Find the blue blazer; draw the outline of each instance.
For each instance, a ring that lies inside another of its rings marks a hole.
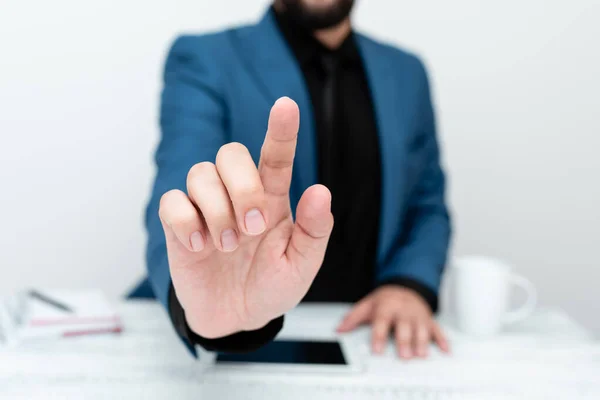
[[[212,34],[180,37],[174,42],[166,61],[160,120],[162,135],[155,157],[158,170],[146,216],[148,234],[147,261],[149,284],[155,296],[167,307],[170,276],[164,236],[158,215],[159,201],[163,194],[172,189],[186,190],[186,175],[195,163],[206,161],[214,162],[217,151],[224,144],[234,141],[244,143],[257,164],[265,134],[270,108],[278,97],[287,96],[295,100],[300,107],[301,119],[290,197],[293,211],[305,189],[318,182],[315,129],[310,100],[299,65],[279,32],[273,14],[269,11],[257,25],[240,27]],[[427,76],[423,64],[416,56],[357,34],[358,45],[363,58],[376,112],[382,163],[382,198],[376,272],[376,281],[411,277],[437,292],[446,260],[450,233],[449,217],[444,199],[444,176],[440,166],[435,124]]]

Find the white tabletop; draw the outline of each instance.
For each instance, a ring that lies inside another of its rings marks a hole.
[[[462,336],[443,320],[453,347],[452,356],[444,356],[433,350],[429,360],[399,361],[390,346],[385,356],[371,356],[368,351],[369,333],[366,327],[352,334],[364,351],[366,372],[356,376],[321,376],[273,374],[266,377],[250,374],[241,380],[222,376],[209,379],[197,362],[192,358],[176,336],[164,311],[155,302],[129,302],[118,305],[125,327],[123,334],[84,337],[24,343],[14,348],[0,350],[0,398],[120,398],[158,398],[197,399],[203,384],[222,385],[231,391],[238,384],[261,383],[306,385],[396,387],[424,390],[445,390],[449,388],[499,388],[519,391],[525,385],[546,390],[585,393],[600,393],[600,350],[591,340],[591,335],[562,312],[554,310],[540,310],[527,321],[492,339],[475,340]],[[336,325],[348,307],[343,305],[302,305],[288,314],[282,335],[312,330],[311,336],[330,337]]]

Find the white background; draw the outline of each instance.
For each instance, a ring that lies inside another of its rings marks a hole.
[[[474,0],[359,0],[354,20],[362,30],[423,55],[432,75],[445,162],[450,176],[450,199],[455,221],[454,254],[488,254],[507,260],[538,285],[542,304],[563,307],[584,324],[600,332],[598,285],[600,281],[600,156],[600,120],[597,96],[600,92],[600,3],[596,0],[508,0],[497,2]],[[53,287],[100,287],[116,298],[144,275],[144,246],[143,213],[154,171],[151,156],[158,137],[157,113],[161,71],[165,50],[178,32],[201,32],[259,18],[268,0],[128,0],[77,1],[1,0],[0,15],[0,296],[26,286]]]

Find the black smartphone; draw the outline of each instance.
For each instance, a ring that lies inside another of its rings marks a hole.
[[[347,365],[348,363],[343,353],[342,347],[338,341],[307,341],[275,340],[255,351],[240,354],[218,353],[216,363],[259,363],[282,364],[333,365]]]

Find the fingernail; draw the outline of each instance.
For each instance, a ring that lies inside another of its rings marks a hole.
[[[237,235],[235,231],[231,229],[226,229],[228,230],[223,231],[221,235],[221,244],[224,251],[229,252],[234,250],[237,248],[238,242]]]
[[[262,214],[259,210],[255,208],[247,212],[245,216],[245,221],[246,229],[249,234],[253,234],[255,235],[263,233],[266,228],[266,224]]]
[[[406,358],[411,358],[412,356],[413,355],[411,350],[409,349],[402,349],[400,353],[401,353],[401,357]]]
[[[381,343],[376,343],[374,347],[374,349],[375,353],[380,354],[383,352],[383,344]]]
[[[190,241],[192,249],[195,252],[199,252],[203,250],[204,248],[204,240],[201,233],[199,231],[193,232],[190,237]]]

